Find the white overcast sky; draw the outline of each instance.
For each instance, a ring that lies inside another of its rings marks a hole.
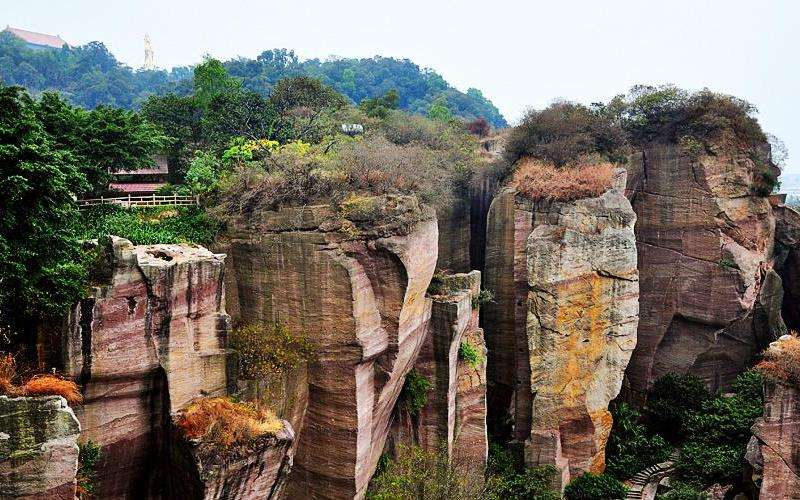
[[[513,123],[529,107],[543,107],[556,98],[587,102],[606,100],[637,83],[673,83],[690,89],[709,88],[743,97],[758,106],[763,127],[782,138],[790,149],[789,170],[800,174],[800,66],[800,1],[786,0],[647,0],[455,1],[415,0],[393,1],[268,1],[140,0],[136,1],[82,0],[0,0],[0,23],[58,35],[74,45],[100,39],[124,63],[137,68],[143,63],[143,35],[149,32],[160,68],[197,63],[206,52],[222,60],[238,56],[254,57],[267,48],[291,48],[302,58],[336,56],[363,57],[378,55],[409,58],[421,66],[433,68],[461,91],[473,86],[482,90]]]

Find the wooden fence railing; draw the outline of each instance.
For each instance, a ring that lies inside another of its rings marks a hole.
[[[103,197],[92,199],[88,199],[78,200],[77,203],[80,208],[99,205],[110,204],[117,204],[125,207],[138,206],[192,206],[200,204],[199,195],[191,196],[193,195],[155,195],[133,196],[129,195],[122,197]]]

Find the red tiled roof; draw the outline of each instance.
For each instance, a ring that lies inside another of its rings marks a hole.
[[[124,193],[153,193],[159,188],[165,185],[165,183],[112,183],[108,186],[114,190],[122,191]]]
[[[7,26],[5,30],[20,39],[31,44],[56,48],[61,48],[64,44],[69,45],[67,42],[59,37],[61,36],[44,34]]]
[[[154,167],[145,168],[141,168],[133,170],[120,170],[113,173],[119,175],[150,175],[167,174],[169,173],[167,159],[166,155],[154,155],[153,159],[155,163]]]

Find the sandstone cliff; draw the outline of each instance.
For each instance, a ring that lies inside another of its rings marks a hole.
[[[0,395],[0,498],[50,499],[74,499],[76,492],[76,476],[79,452],[77,442],[80,426],[73,412],[62,397],[56,396],[11,398]]]
[[[425,295],[436,265],[438,232],[433,213],[411,198],[390,196],[363,199],[359,207],[336,213],[329,205],[287,209],[250,215],[231,222],[228,239],[223,245],[228,257],[226,273],[230,308],[238,324],[281,321],[293,330],[304,332],[317,348],[316,359],[309,364],[306,383],[296,384],[288,412],[282,416],[291,422],[297,436],[294,464],[285,489],[286,498],[362,498],[381,454],[388,431],[390,416],[408,371],[412,368],[427,331],[432,302]]]
[[[771,272],[775,221],[767,197],[754,194],[758,167],[748,152],[726,135],[701,152],[676,144],[651,143],[634,156],[629,167],[628,191],[638,218],[636,233],[641,286],[638,344],[627,371],[631,399],[639,402],[652,382],[668,372],[693,373],[702,377],[712,390],[723,389],[748,365],[769,340],[785,332],[774,308],[781,281]]]
[[[756,421],[752,428],[753,436],[748,444],[746,457],[752,468],[756,486],[760,486],[760,499],[800,499],[800,392],[795,385],[797,379],[796,364],[798,343],[796,339],[786,335],[771,344],[765,356],[770,360],[763,365],[766,372],[764,388],[764,415]]]
[[[790,330],[800,330],[800,285],[800,214],[795,209],[780,204],[773,207],[776,218],[776,233],[775,237],[776,243],[776,263],[775,267],[781,278],[784,292],[783,299],[782,316]]]
[[[489,352],[489,407],[495,424],[511,417],[514,429],[507,436],[523,446],[527,465],[551,464],[560,468],[562,487],[571,475],[586,471],[601,472],[604,468],[604,448],[612,420],[606,406],[620,391],[623,374],[636,342],[639,284],[636,263],[636,249],[633,228],[636,217],[622,191],[625,171],[617,170],[616,186],[599,197],[568,202],[533,202],[507,188],[494,200],[488,217],[485,287],[496,292],[496,303],[487,305],[483,314]],[[510,430],[495,427],[494,432],[501,434]]]
[[[101,460],[97,470],[97,496],[101,498],[139,498],[159,495],[167,488],[169,467],[165,463],[171,423],[170,415],[200,395],[224,395],[227,391],[225,338],[229,322],[224,306],[222,279],[224,256],[214,254],[203,248],[180,245],[133,246],[128,240],[112,237],[105,250],[109,276],[108,284],[95,287],[91,296],[81,301],[71,318],[64,348],[65,371],[82,385],[84,404],[75,410],[83,428],[81,439],[94,441],[102,447]]]
[[[473,271],[467,274],[437,275],[429,291],[433,301],[430,324],[414,368],[418,375],[425,378],[431,385],[426,402],[417,415],[411,415],[400,400],[394,411],[390,439],[386,446],[387,454],[395,454],[398,445],[410,446],[417,445],[432,453],[443,452],[460,465],[468,464],[472,471],[481,471],[487,460],[488,442],[486,427],[486,406],[485,347],[482,330],[478,326],[479,310],[476,298],[480,290],[481,272]],[[465,342],[478,354],[473,362],[463,358],[459,350]]]

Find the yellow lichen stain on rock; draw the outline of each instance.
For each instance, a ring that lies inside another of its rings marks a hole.
[[[590,417],[593,422],[595,430],[595,436],[594,440],[597,451],[593,458],[588,471],[595,474],[603,473],[605,469],[605,449],[607,442],[613,423],[613,418],[610,411],[603,409],[590,413]]]

